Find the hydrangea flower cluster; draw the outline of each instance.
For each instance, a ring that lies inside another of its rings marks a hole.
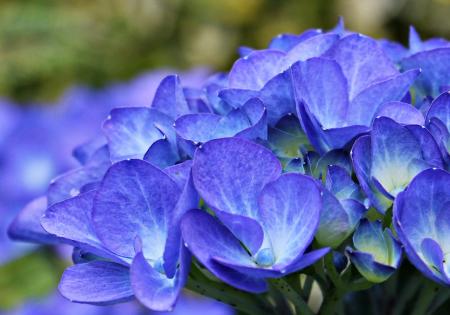
[[[403,254],[427,278],[441,285],[450,286],[450,263],[448,259],[450,232],[450,43],[439,38],[423,42],[412,28],[409,48],[348,31],[341,22],[331,31],[309,30],[299,35],[283,34],[273,39],[267,49],[258,50],[244,47],[230,71],[213,75],[199,88],[185,88],[176,74],[162,79],[151,105],[113,109],[102,125],[103,135],[73,151],[81,166],[56,178],[41,201],[27,208],[11,227],[12,236],[33,228],[35,241],[65,243],[74,246],[73,265],[66,270],[60,282],[60,292],[71,301],[102,305],[137,299],[150,310],[163,311],[172,310],[183,288],[224,301],[245,314],[311,314],[311,287],[316,283],[320,289],[320,314],[335,314],[346,293],[366,289],[390,279],[404,265]],[[428,309],[430,294],[423,294],[417,310]]]
[[[168,70],[147,73],[125,83],[118,83],[97,90],[87,87],[72,87],[58,100],[53,104],[32,104],[21,106],[5,99],[0,101],[0,180],[1,184],[0,195],[0,271],[3,276],[7,269],[17,265],[20,259],[26,259],[30,265],[29,257],[42,252],[38,249],[35,253],[36,246],[13,243],[7,239],[7,226],[21,208],[31,199],[45,192],[52,177],[77,165],[70,153],[77,144],[88,141],[91,137],[100,133],[98,126],[112,108],[132,104],[140,105],[153,95],[161,79],[168,75]],[[1,300],[0,311],[1,315],[50,314],[68,315],[75,314],[95,315],[126,314],[155,314],[136,303],[131,302],[102,308],[90,305],[72,304],[58,294],[42,297],[48,292],[39,292],[39,300],[22,300],[23,304],[4,311],[6,300]],[[233,315],[232,307],[211,300],[194,296],[182,295],[176,307],[170,314],[197,314],[205,312],[218,315]],[[208,70],[198,68],[182,74],[184,82],[194,87],[207,76]],[[27,240],[35,240],[36,230],[39,234],[41,229],[34,230],[28,225],[26,230],[15,224],[11,231],[13,236]],[[65,260],[70,259],[71,255],[67,256],[66,246],[58,246],[56,250],[59,257]],[[45,198],[38,198],[27,206],[33,208],[40,205],[46,206]],[[39,217],[19,217],[16,221],[24,223],[40,218]],[[0,290],[9,289],[8,279],[1,281]],[[26,277],[27,273],[11,277],[14,279]],[[37,275],[28,282],[38,281],[41,275]],[[50,285],[46,290],[53,289]],[[18,266],[13,268],[21,270]]]

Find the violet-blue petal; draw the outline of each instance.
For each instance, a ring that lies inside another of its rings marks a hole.
[[[332,194],[328,190],[324,190],[323,195],[323,207],[320,216],[320,223],[315,237],[318,243],[324,246],[337,247],[353,232],[357,224],[366,211],[365,207],[360,202],[351,199],[347,199],[340,201]]]
[[[278,74],[271,79],[258,91],[238,89],[223,89],[219,94],[222,99],[234,107],[241,107],[246,102],[252,98],[258,97],[263,102],[267,109],[268,123],[272,126],[278,122],[280,118],[287,114],[295,112],[295,108],[294,95],[291,82],[291,75],[289,70],[287,70],[279,74]]]
[[[197,114],[190,114],[182,116],[178,118],[175,124],[175,128],[178,135],[183,139],[192,141],[196,143],[202,143],[214,139],[216,126],[222,118],[220,115],[213,114],[209,113],[199,113]]]
[[[303,101],[308,108],[309,112],[316,118],[322,127],[326,129],[343,126],[348,106],[348,91],[347,82],[339,65],[333,60],[322,58],[313,58],[305,62],[300,62],[293,65],[292,69],[293,83],[297,101]],[[326,76],[327,80],[322,79]]]
[[[233,214],[243,215],[252,218],[257,218],[258,207],[257,199],[264,186],[278,177],[281,173],[281,165],[277,158],[266,148],[250,141],[238,138],[225,138],[209,141],[197,150],[194,158],[193,169],[193,177],[195,186],[201,196],[207,204],[216,209]]]
[[[349,83],[349,98],[352,99],[360,92],[374,83],[385,79],[393,75],[398,74],[398,71],[393,63],[386,55],[376,41],[366,36],[359,34],[353,34],[345,37],[338,41],[324,56],[334,59],[341,67],[345,76]]]
[[[340,200],[350,199],[359,200],[361,195],[359,187],[356,183],[354,183],[351,177],[351,173],[352,169],[350,167],[350,171],[338,165],[333,164],[327,167],[327,170],[325,186],[328,190]]]
[[[422,73],[415,83],[420,96],[424,97],[427,96],[435,96],[439,95],[440,89],[441,86],[446,85],[450,82],[450,48],[440,48],[431,50],[420,52],[402,60],[401,65],[404,70],[418,68],[422,69]]]
[[[421,147],[423,160],[427,162],[430,166],[440,168],[444,168],[444,162],[440,150],[439,145],[436,141],[432,134],[427,129],[422,126],[416,125],[407,125],[406,127],[414,136],[419,143]]]
[[[378,263],[374,260],[372,255],[368,253],[347,249],[347,254],[349,255],[350,259],[355,266],[362,275],[371,282],[378,283],[382,282],[386,280],[395,272],[395,268],[390,266]]]
[[[249,255],[231,232],[218,221],[210,215],[200,210],[192,210],[185,215],[181,224],[181,229],[184,240],[187,246],[194,256],[218,278],[227,283],[240,289],[252,292],[259,293],[266,290],[266,282],[262,279],[258,279],[236,271],[222,265],[214,261],[211,257],[222,257],[226,259],[249,267],[256,266]]]
[[[147,261],[142,252],[140,252],[134,257],[130,271],[131,282],[133,291],[137,299],[148,308],[155,311],[169,311],[173,309],[179,294],[187,279],[187,275],[189,271],[189,265],[190,261],[189,257],[186,258],[181,262],[179,270],[176,276],[172,278],[168,278],[165,274],[161,273],[153,268]],[[186,252],[185,256],[190,256]]]
[[[388,117],[399,123],[404,124],[411,124],[419,125],[423,126],[425,121],[423,114],[416,108],[410,104],[397,101],[393,102],[389,102],[382,105],[376,113],[375,116],[381,116]]]
[[[298,174],[284,174],[274,181],[266,185],[262,191],[259,199],[260,211],[259,217],[268,238],[268,243],[264,242],[263,246],[269,244],[275,259],[276,264],[284,264],[288,265],[298,255],[303,253],[312,240],[319,223],[320,213],[322,207],[321,192],[316,182],[311,178],[307,176]]]
[[[377,112],[384,103],[394,101],[400,101],[407,93],[411,85],[420,73],[416,68],[415,70],[410,70],[400,74],[376,82],[368,86],[362,90],[351,99],[347,114],[346,121],[351,124],[370,126]]]
[[[175,132],[172,127],[173,123],[172,119],[168,116],[156,110],[142,107],[137,107],[133,108],[120,108],[112,110],[109,118],[103,123],[103,130],[107,138],[111,156],[111,161],[115,162],[126,159],[134,158],[138,158],[142,159],[147,151],[154,142],[161,139],[167,138],[171,143],[175,144],[176,138]]]
[[[437,118],[446,126],[449,131],[450,129],[450,90],[439,95],[432,103],[429,110],[428,110],[426,119],[428,123],[432,118]]]
[[[89,244],[97,247],[101,247],[101,244],[96,235],[91,222],[91,214],[94,197],[96,193],[95,191],[91,191],[55,204],[49,207],[45,212],[44,216],[40,219],[42,226],[47,232],[59,237],[67,239],[76,242]]]
[[[142,240],[143,252],[147,259],[160,259],[163,255],[167,234],[170,215],[180,196],[181,190],[173,180],[161,170],[147,162],[140,160],[130,160],[116,163],[107,172],[97,193],[94,203],[92,218],[96,233],[106,248],[118,255],[132,258],[135,254],[134,242],[138,236]]]
[[[163,264],[167,277],[172,278],[175,274],[176,268],[179,262],[180,248],[182,247],[181,240],[181,234],[180,225],[183,215],[188,211],[197,208],[199,201],[199,196],[193,184],[191,173],[191,161],[187,161],[181,164],[186,167],[187,166],[189,170],[187,177],[183,185],[181,186],[182,191],[175,208],[171,211],[168,229],[168,236],[165,247],[163,256],[164,260],[164,264]],[[176,176],[173,172],[171,178],[176,181],[178,180],[173,178]],[[164,171],[170,174],[167,169]],[[182,167],[178,167],[179,170]]]
[[[35,199],[28,203],[20,212],[8,228],[8,234],[12,239],[30,242],[48,244],[53,244],[59,242],[58,238],[46,232],[42,227],[40,223],[40,219],[44,214],[47,207],[47,198],[44,196]]]
[[[285,33],[286,34],[281,34],[272,39],[272,40],[269,44],[269,49],[273,49],[280,50],[286,52],[291,49],[299,43],[306,40],[310,38],[322,34],[321,30],[317,29],[309,29],[298,35]]]
[[[358,181],[371,203],[379,212],[383,213],[392,205],[392,201],[376,189],[371,178],[371,140],[368,134],[357,139],[353,145],[351,152],[351,154],[354,170],[357,177]]]
[[[425,250],[431,252],[424,252],[424,246],[427,248],[425,240],[428,239],[434,240],[445,254],[448,250],[448,244],[449,234],[446,226],[449,215],[450,194],[448,190],[450,186],[450,174],[443,170],[433,169],[429,169],[422,172],[415,177],[408,187],[409,188],[396,198],[394,209],[394,221],[398,235],[404,246],[408,257],[415,267],[419,269],[425,276],[443,284],[449,284],[449,276],[448,272],[442,273],[442,270],[436,269],[429,265],[433,250],[435,253],[437,249],[425,248]],[[444,271],[448,269],[448,264],[445,262],[446,267]]]
[[[278,123],[274,127],[269,129],[268,134],[268,144],[272,151],[281,159],[288,159],[297,158],[303,155],[302,149],[310,149],[309,141],[301,128],[299,120],[293,115],[287,115],[280,119]]]
[[[162,80],[155,94],[151,107],[165,114],[173,119],[190,112],[189,107],[184,94],[179,77],[176,75],[169,75]]]
[[[285,70],[284,67],[284,58],[285,54],[283,52],[275,50],[262,50],[260,51],[255,51],[248,55],[237,60],[230,71],[229,76],[229,87],[232,88],[256,90],[260,90],[271,78]]]
[[[76,265],[67,268],[62,276],[59,286],[60,293],[66,298],[73,302],[103,305],[113,304],[127,301],[133,298],[133,293],[130,282],[129,268],[116,263],[104,261],[95,261]]]
[[[327,33],[314,36],[306,40],[301,42],[295,46],[290,49],[287,53],[285,59],[285,65],[289,66],[299,61],[304,61],[314,57],[319,57],[325,53],[338,41],[339,37],[337,34],[333,34]]]
[[[175,164],[180,158],[176,150],[175,146],[171,144],[167,138],[162,139],[158,140],[152,144],[144,156],[144,160],[160,168],[164,168]]]
[[[422,159],[422,155],[420,143],[408,129],[389,118],[383,117],[375,119],[371,135],[371,143],[372,155],[371,174],[383,187],[390,195],[395,196],[407,186],[413,177],[423,169],[430,167],[427,163],[419,163]]]

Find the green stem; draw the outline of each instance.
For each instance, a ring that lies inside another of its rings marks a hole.
[[[440,286],[435,283],[431,281],[427,280],[428,281],[424,284],[419,292],[418,298],[416,303],[415,303],[413,311],[411,315],[423,315],[427,314],[427,312],[434,298],[439,290]]]
[[[325,294],[324,300],[322,303],[319,314],[322,315],[334,315],[336,312],[338,308],[338,304],[339,304],[344,293],[345,292],[342,292],[336,288],[335,288]]]
[[[327,273],[332,282],[335,287],[339,289],[343,287],[343,284],[340,278],[339,274],[336,269],[333,260],[333,256],[332,252],[329,252],[324,258],[324,262]]]
[[[404,285],[400,291],[400,295],[397,297],[392,315],[400,315],[404,314],[405,307],[412,298],[419,288],[420,284],[421,283],[419,278],[415,276],[408,279],[408,282]]]
[[[254,299],[247,295],[246,293],[235,290],[226,285],[221,283],[217,283],[210,281],[207,283],[198,281],[190,278],[185,288],[191,291],[214,299],[221,302],[228,304],[239,311],[249,315],[258,314],[267,314],[266,310],[257,304]]]
[[[314,314],[307,304],[303,299],[300,294],[296,293],[294,289],[283,279],[273,279],[269,281],[271,282],[270,283],[281,292],[293,303],[295,308],[296,314],[301,315],[312,315]]]
[[[256,314],[269,314],[272,312],[268,312],[269,307],[261,295],[254,295],[241,291],[221,282],[214,281],[206,276],[195,263],[192,263],[190,275],[186,287],[190,291],[209,297],[221,302],[228,304],[242,313],[251,315]]]
[[[309,297],[311,292],[314,281],[314,278],[307,275],[303,286],[302,294],[304,299],[307,300],[308,300]]]

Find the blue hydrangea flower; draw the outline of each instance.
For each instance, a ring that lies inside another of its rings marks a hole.
[[[389,229],[383,229],[380,221],[371,222],[366,219],[363,219],[357,229],[353,236],[353,243],[355,250],[349,247],[345,250],[349,256],[351,261],[362,275],[371,282],[379,283],[384,281],[392,275],[399,266],[402,258],[402,248],[400,243],[394,237]]]
[[[186,280],[190,260],[188,252],[181,246],[179,223],[184,212],[198,205],[198,198],[190,179],[190,161],[168,168],[163,171],[147,162],[140,160],[119,161],[110,167],[97,190],[91,190],[50,206],[41,220],[41,224],[47,232],[80,249],[83,254],[76,260],[85,262],[74,265],[66,270],[61,280],[60,291],[66,298],[78,302],[98,304],[118,303],[136,296],[144,305],[155,310],[166,310],[172,308]],[[88,252],[95,255],[93,260],[88,258],[87,262],[82,259]]]
[[[304,254],[313,237],[319,222],[321,206],[321,193],[316,181],[304,175],[289,173],[281,175],[281,165],[277,158],[268,150],[262,146],[240,138],[225,138],[205,143],[195,154],[193,168],[193,178],[196,189],[217,217],[214,217],[202,210],[194,210],[187,213],[183,219],[181,229],[186,245],[199,261],[221,280],[243,290],[254,292],[266,291],[266,278],[276,278],[303,268],[313,263],[327,252],[327,248]]]
[[[415,83],[415,91],[419,99],[429,96],[435,97],[445,90],[448,86],[450,82],[450,42],[441,38],[433,38],[422,42],[420,37],[413,27],[411,27],[409,38],[409,51],[401,58],[399,64],[403,70],[419,68],[423,70],[421,74]]]
[[[414,176],[424,169],[443,166],[441,156],[437,145],[430,133],[423,127],[416,125],[402,125],[387,117],[380,117],[374,120],[372,132],[368,135],[362,136],[355,141],[351,153],[354,169],[361,186],[375,208],[382,213],[392,205],[392,201],[399,193],[405,189]]]
[[[298,114],[301,119],[302,125],[312,144],[318,152],[322,154],[331,150],[345,147],[352,139],[369,130],[374,119],[386,103],[402,100],[419,73],[417,69],[400,73],[374,40],[359,34],[352,34],[344,37],[336,43],[320,58],[312,58],[304,62],[298,62],[292,66],[292,74]],[[384,109],[384,116],[395,115],[397,111],[410,112],[415,116],[417,110],[407,104],[397,103],[395,107]]]
[[[404,246],[406,254],[413,265],[418,269],[427,277],[435,281],[444,285],[450,285],[450,270],[449,260],[447,256],[449,252],[449,237],[450,229],[449,224],[450,206],[450,174],[443,170],[430,169],[424,171],[415,177],[406,190],[397,196],[394,207],[394,224],[399,237]]]

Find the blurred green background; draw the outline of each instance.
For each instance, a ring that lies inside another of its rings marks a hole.
[[[73,0],[69,1],[55,0],[0,0],[0,95],[8,96],[20,102],[53,100],[68,86],[74,83],[84,83],[96,86],[102,86],[113,80],[127,79],[145,70],[162,66],[184,69],[197,65],[208,65],[217,70],[228,68],[236,56],[236,50],[239,45],[246,45],[260,48],[265,46],[271,37],[281,32],[298,33],[307,28],[330,28],[335,24],[339,15],[344,16],[347,28],[374,36],[395,39],[405,43],[407,39],[408,26],[413,23],[424,37],[435,36],[450,37],[450,0],[297,0]]]

